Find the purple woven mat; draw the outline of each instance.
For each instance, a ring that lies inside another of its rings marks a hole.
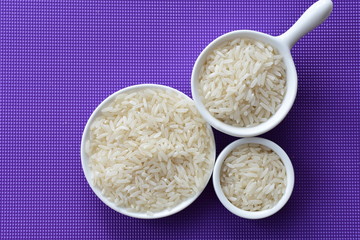
[[[292,160],[296,176],[295,190],[287,205],[277,214],[267,219],[254,221],[239,218],[227,211],[218,200],[211,184],[191,206],[176,215],[159,220],[137,220],[117,213],[106,206],[98,199],[87,184],[80,165],[80,141],[82,132],[88,118],[96,106],[110,94],[126,86],[142,83],[155,83],[168,85],[190,95],[190,77],[193,63],[203,48],[216,37],[229,31],[240,29],[251,29],[275,35],[283,33],[315,0],[239,1],[148,1],[144,2],[122,1],[39,1],[1,0],[1,105],[0,126],[1,190],[0,239],[46,239],[85,238],[89,239],[130,238],[168,239],[275,238],[313,238],[360,239],[360,162],[359,143],[360,139],[359,4],[357,0],[334,0],[334,11],[325,23],[299,41],[292,50],[299,77],[299,88],[296,102],[286,119],[276,128],[263,136],[282,146]],[[218,152],[235,139],[216,132]]]

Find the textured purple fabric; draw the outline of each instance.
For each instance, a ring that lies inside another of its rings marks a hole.
[[[359,27],[359,0],[334,0],[334,11],[326,22],[298,42],[292,51],[299,78],[299,88],[296,102],[286,119],[276,128],[263,136],[282,146],[292,160],[296,176],[294,192],[287,205],[277,215],[261,220],[247,220],[237,217],[226,210],[217,199],[211,183],[190,207],[175,215],[159,220],[141,220],[129,218],[110,209],[98,199],[87,184],[80,165],[80,143],[82,132],[88,118],[96,106],[110,94],[126,86],[143,83],[155,83],[168,85],[190,95],[190,77],[193,64],[201,50],[216,37],[229,31],[240,29],[251,29],[275,35],[283,33],[312,4],[313,0],[242,1],[238,0],[180,1],[41,1],[1,0],[1,111],[0,120],[1,196],[0,239],[64,239],[69,238],[106,239],[115,238],[129,239],[150,238],[154,239],[293,238],[360,239],[360,158],[359,149],[360,133]],[[216,132],[218,152],[235,139]]]

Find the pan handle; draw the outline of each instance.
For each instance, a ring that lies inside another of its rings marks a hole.
[[[303,36],[318,26],[324,21],[326,20],[331,13],[333,8],[333,4],[331,0],[319,0],[309,7],[291,28],[281,35],[277,37],[277,38],[284,43],[291,49],[296,42]]]

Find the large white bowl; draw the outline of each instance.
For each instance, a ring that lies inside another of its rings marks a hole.
[[[129,209],[123,208],[118,206],[114,203],[110,201],[104,196],[101,194],[101,190],[93,185],[92,180],[91,172],[89,166],[89,158],[85,150],[85,144],[89,137],[90,127],[92,123],[97,117],[101,115],[101,110],[109,104],[120,94],[127,93],[131,93],[135,91],[147,89],[160,89],[172,91],[175,93],[179,93],[185,98],[192,102],[193,100],[186,95],[179,91],[170,87],[161,85],[151,84],[142,84],[140,85],[136,85],[125,88],[111,95],[102,102],[94,111],[88,120],[83,133],[81,145],[81,160],[83,171],[85,175],[87,181],[93,191],[101,201],[114,210],[125,215],[136,218],[147,219],[151,219],[160,218],[172,215],[184,209],[192,203],[202,192],[210,180],[211,174],[210,174],[204,183],[205,183],[197,194],[190,198],[185,200],[176,206],[168,210],[164,210],[159,212],[156,212],[151,215],[141,212],[137,212],[129,211]],[[211,135],[209,141],[211,141],[214,147],[212,152],[210,161],[212,165],[211,168],[212,171],[216,155],[214,135],[210,125],[208,123],[207,126]]]

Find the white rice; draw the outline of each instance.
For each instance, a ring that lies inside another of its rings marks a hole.
[[[205,64],[202,66],[199,77],[199,92],[202,98],[203,103],[210,113],[216,118],[227,124],[240,127],[253,127],[268,120],[280,107],[286,91],[286,75],[285,66],[281,55],[271,46],[265,43],[249,39],[236,39],[223,44],[208,55]]]
[[[214,147],[211,138],[211,132],[195,107],[193,102],[178,93],[168,90],[154,89],[139,90],[129,94],[122,94],[102,110],[102,115],[95,119],[90,128],[90,139],[87,143],[87,152],[90,158],[90,166],[93,184],[101,190],[103,195],[118,206],[126,208],[131,211],[151,213],[174,207],[183,201],[193,196],[204,188],[214,164],[212,153]]]
[[[259,211],[272,208],[281,198],[285,192],[287,182],[286,179],[286,170],[279,156],[272,150],[262,145],[256,144],[244,144],[233,150],[226,159],[222,165],[220,181],[224,194],[232,204],[241,209],[248,211]]]

